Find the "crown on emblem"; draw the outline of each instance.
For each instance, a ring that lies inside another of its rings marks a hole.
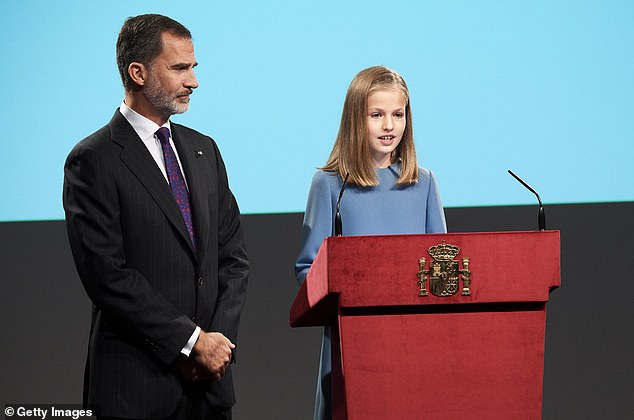
[[[447,244],[443,240],[443,243],[435,246],[430,247],[428,251],[431,256],[436,260],[443,261],[450,261],[454,259],[458,255],[460,251],[459,247]]]

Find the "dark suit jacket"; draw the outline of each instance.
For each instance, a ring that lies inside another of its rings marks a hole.
[[[68,235],[79,276],[93,304],[93,311],[85,387],[87,403],[96,406],[104,416],[133,417],[165,417],[175,409],[183,392],[183,382],[172,366],[198,324],[203,330],[221,332],[235,344],[240,314],[246,294],[248,266],[237,204],[229,188],[225,168],[216,144],[212,139],[186,127],[172,123],[172,138],[178,151],[191,195],[192,213],[197,245],[194,250],[181,214],[168,184],[147,149],[130,124],[117,110],[110,123],[76,145],[66,160],[63,196]],[[231,407],[235,401],[231,372],[229,368],[221,381],[196,386],[204,387],[211,403],[218,407]]]

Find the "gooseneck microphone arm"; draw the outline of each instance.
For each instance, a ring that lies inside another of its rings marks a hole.
[[[539,205],[538,222],[539,230],[545,230],[545,214],[543,205],[539,195],[533,188],[513,172],[509,168],[508,173],[510,174],[530,191],[537,197]]]
[[[346,173],[339,193],[338,198],[336,205],[336,208],[334,222],[334,236],[342,236],[342,223],[340,211],[340,204],[342,197],[343,193],[345,189],[349,173]]]

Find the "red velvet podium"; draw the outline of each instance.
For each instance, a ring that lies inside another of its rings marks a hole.
[[[325,239],[291,309],[290,318],[292,327],[332,325],[333,419],[541,419],[546,304],[550,291],[560,286],[560,244],[558,231],[534,231],[526,232],[332,237]]]

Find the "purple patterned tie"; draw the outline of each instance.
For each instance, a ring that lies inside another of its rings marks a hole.
[[[168,127],[162,127],[155,133],[161,143],[168,178],[172,191],[185,222],[188,232],[193,244],[195,245],[195,239],[192,220],[190,202],[190,196],[181,171],[178,161],[169,141],[170,133]]]

